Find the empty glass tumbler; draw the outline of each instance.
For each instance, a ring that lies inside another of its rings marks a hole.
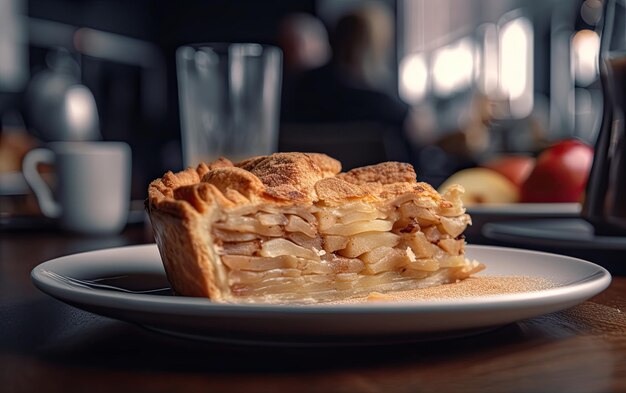
[[[177,51],[177,66],[182,134],[183,162],[185,166],[195,166],[202,161],[209,162],[221,156],[225,157],[235,162],[252,156],[269,154],[276,151],[277,146],[282,70],[282,54],[279,48],[252,43],[235,43],[231,44],[212,43],[182,46]]]

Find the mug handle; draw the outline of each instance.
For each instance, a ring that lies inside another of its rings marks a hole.
[[[37,170],[38,163],[54,164],[55,160],[55,154],[49,149],[40,148],[29,151],[24,158],[22,164],[23,175],[26,181],[34,192],[41,210],[46,217],[57,218],[61,215],[61,206],[56,202],[52,196],[52,192]]]

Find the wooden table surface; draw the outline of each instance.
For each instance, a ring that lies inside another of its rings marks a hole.
[[[614,277],[611,286],[600,295],[572,309],[508,325],[484,334],[455,340],[376,347],[342,348],[275,348],[202,343],[160,335],[131,324],[81,311],[41,293],[31,283],[29,273],[40,262],[63,255],[102,248],[149,242],[141,226],[126,229],[122,235],[105,237],[82,237],[49,231],[0,232],[0,392],[94,392],[117,391],[142,392],[353,392],[456,392],[593,392],[626,391],[626,277]]]

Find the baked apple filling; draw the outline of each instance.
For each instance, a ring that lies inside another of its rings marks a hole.
[[[426,207],[419,207],[414,200],[408,200],[397,206],[393,203],[380,205],[357,202],[335,207],[316,206],[284,213],[268,208],[244,215],[229,214],[212,225],[212,234],[232,295],[248,302],[283,301],[312,302],[367,295],[371,292],[385,292],[413,289],[431,285],[445,275],[454,273],[458,280],[482,269],[482,264],[465,261],[463,231],[471,221],[467,214],[450,217],[441,216]]]
[[[321,154],[281,153],[233,164],[224,159],[176,174],[169,173],[151,184],[148,208],[168,278],[178,293],[191,296],[206,296],[215,301],[259,303],[295,302],[300,303],[324,302],[368,295],[372,292],[387,292],[408,290],[461,280],[483,269],[484,265],[466,259],[464,253],[465,239],[463,232],[472,221],[461,204],[462,187],[452,187],[442,196],[427,184],[416,182],[414,169],[408,164],[385,163],[341,173],[339,162]]]

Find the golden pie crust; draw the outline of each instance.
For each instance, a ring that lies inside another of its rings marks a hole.
[[[177,293],[185,296],[207,297],[216,302],[249,303],[314,303],[366,296],[370,293],[412,289],[457,281],[483,269],[484,265],[464,258],[464,230],[471,221],[461,203],[462,186],[452,186],[442,196],[428,184],[416,181],[416,174],[410,164],[390,162],[354,169],[342,174],[340,162],[323,154],[311,153],[278,153],[267,156],[254,157],[235,164],[224,158],[176,173],[169,172],[149,185],[147,207],[168,279]]]

